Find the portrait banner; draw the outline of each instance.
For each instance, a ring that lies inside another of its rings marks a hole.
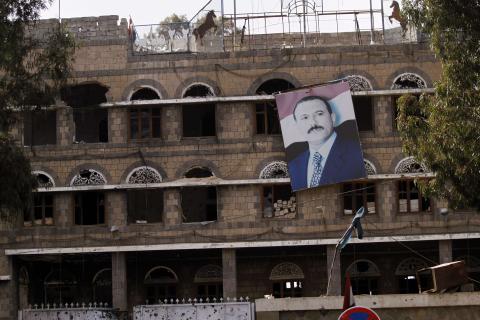
[[[366,174],[350,89],[348,83],[344,82],[329,84],[295,90],[276,95],[276,101],[292,187],[293,191],[343,182],[366,177]]]

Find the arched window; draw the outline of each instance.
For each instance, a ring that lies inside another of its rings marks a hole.
[[[55,187],[55,183],[53,178],[47,173],[43,171],[34,171],[31,173],[35,176],[39,187],[46,188]]]
[[[209,168],[203,167],[194,167],[190,169],[184,174],[185,178],[205,178],[212,177],[214,176],[213,172]]]
[[[197,285],[197,297],[204,299],[208,298],[210,299],[217,298],[217,299],[223,296],[223,277],[222,268],[217,265],[210,264],[201,267],[195,274],[194,281]]]
[[[395,78],[391,87],[391,89],[418,89],[427,88],[426,81],[420,76],[414,73],[402,73]]]
[[[398,182],[398,211],[404,213],[423,212],[431,210],[431,206],[430,199],[422,195],[421,191],[418,187],[413,179],[403,179]],[[395,174],[420,173],[429,172],[428,168],[424,165],[418,162],[412,157],[408,157],[400,160],[395,169]]]
[[[347,272],[351,278],[353,293],[356,294],[378,294],[378,281],[380,274],[378,267],[372,262],[368,260],[362,259],[354,262],[347,268]]]
[[[103,174],[95,170],[91,169],[82,169],[78,174],[74,176],[70,184],[72,186],[96,185],[99,185],[106,184],[106,180]]]
[[[261,171],[259,177],[261,179],[283,178],[288,178],[289,176],[287,164],[285,161],[275,161],[266,165]]]
[[[368,175],[376,175],[377,173],[377,171],[375,165],[370,161],[366,159],[364,159],[364,161],[365,169]]]
[[[146,303],[151,304],[164,303],[167,298],[168,301],[176,298],[176,292],[177,288],[178,278],[174,271],[168,267],[162,266],[157,266],[148,271],[144,279],[144,281],[146,292]]]
[[[256,113],[256,134],[280,134],[281,132],[280,125],[277,108],[275,101],[269,101],[265,102],[257,103],[255,107]],[[257,95],[270,95],[274,93],[283,91],[294,88],[295,86],[287,80],[281,79],[272,79],[266,81],[260,85],[256,92]]]
[[[352,92],[359,91],[367,91],[372,90],[372,86],[369,80],[366,78],[362,76],[358,75],[349,75],[345,77],[345,79],[348,83]]]
[[[155,90],[149,87],[142,87],[134,92],[131,96],[130,100],[132,101],[137,100],[153,100],[160,99],[160,94]]]
[[[64,88],[61,93],[61,98],[69,106],[73,107],[73,114],[75,125],[75,142],[80,143],[87,143],[108,142],[108,111],[104,108],[91,108],[91,106],[97,106],[102,103],[107,102],[106,94],[109,88],[99,83],[86,83]]]
[[[416,275],[416,271],[424,268],[428,267],[425,261],[418,258],[408,258],[401,261],[397,267],[395,273],[397,277],[399,285],[399,289],[400,293],[417,293],[419,292]]]
[[[289,297],[302,297],[302,289],[303,287],[302,282],[304,278],[304,274],[302,270],[297,264],[289,262],[285,262],[277,265],[272,269],[269,278],[272,282],[273,292],[273,296],[278,298]]]
[[[424,165],[418,162],[413,158],[415,157],[408,157],[399,161],[395,168],[395,173],[397,174],[410,173],[422,173],[429,172],[428,168]]]
[[[183,137],[191,137],[214,136],[216,135],[216,127],[215,104],[206,102],[207,103],[182,105],[183,133]],[[207,97],[215,95],[213,89],[205,84],[198,83],[193,84],[184,91],[183,96],[184,98]]]
[[[93,301],[99,303],[107,303],[112,306],[112,272],[111,268],[105,268],[98,271],[94,276],[92,280],[93,296]]]
[[[151,167],[147,166],[141,166],[143,167],[138,167],[134,169],[127,175],[126,182],[129,184],[140,184],[157,183],[161,183],[162,181],[162,177],[159,172],[155,169]]]

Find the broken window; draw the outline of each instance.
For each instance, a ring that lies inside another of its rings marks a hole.
[[[257,103],[255,107],[256,113],[256,134],[279,134],[281,133],[279,120],[277,108],[275,101],[269,101],[267,102]],[[283,91],[294,88],[293,84],[285,80],[281,79],[273,79],[265,82],[257,89],[256,94],[263,95],[269,95],[274,93]]]
[[[199,187],[186,187],[181,189],[182,217],[182,221],[185,223],[192,222],[213,221],[217,220],[217,191],[216,187],[206,187],[203,186]],[[205,178],[212,177],[213,173],[207,168],[197,168],[199,167],[190,169],[185,175],[185,178]]]
[[[215,104],[211,103],[201,103],[203,104],[187,105],[182,105],[183,131],[183,136],[188,137],[216,136]],[[193,97],[203,97],[214,96],[212,90],[206,86],[202,85],[193,85],[183,95],[184,98]]]
[[[353,103],[355,116],[357,122],[358,130],[361,131],[374,131],[373,100],[371,96],[352,96]]]
[[[263,212],[263,216],[267,218],[276,217],[280,217],[291,218],[295,217],[296,211],[296,199],[295,194],[292,193],[291,187],[288,183],[288,185],[277,185],[263,186],[263,200],[262,204]]]
[[[49,193],[34,193],[32,203],[30,209],[26,209],[24,213],[24,226],[41,225],[53,225],[53,212],[54,208],[53,203],[53,194]]]
[[[152,190],[148,189],[146,190],[127,190],[128,221],[130,223],[156,223],[162,221],[163,205],[163,189]]]
[[[376,199],[375,184],[371,183],[348,183],[343,185],[343,192],[344,214],[348,215],[355,214],[360,207],[364,207],[367,213],[376,213]]]
[[[45,111],[41,110],[39,111],[34,111],[26,112],[24,118],[24,145],[28,146],[47,145],[52,145],[56,144],[56,111]]]
[[[153,90],[149,88],[142,88],[133,93],[130,99],[131,101],[138,100],[151,100],[160,99],[159,95]]]
[[[143,107],[139,108],[132,108],[129,113],[130,117],[130,139],[136,139],[161,138],[161,109],[158,107]]]
[[[105,224],[105,212],[104,193],[96,191],[92,191],[88,192],[82,192],[75,194],[75,225],[88,225]]]
[[[431,210],[430,199],[423,196],[421,191],[415,184],[414,180],[402,180],[398,182],[398,211],[402,213],[425,212]]]
[[[69,106],[73,108],[73,113],[75,125],[75,142],[87,143],[108,142],[108,113],[106,109],[99,108],[98,105],[107,101],[106,94],[108,88],[99,84],[89,83],[64,88],[61,93],[61,98]]]

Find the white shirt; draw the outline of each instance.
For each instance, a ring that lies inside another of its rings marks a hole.
[[[314,166],[313,159],[313,155],[317,152],[321,154],[322,158],[321,164],[323,169],[325,166],[325,164],[328,156],[335,140],[337,135],[335,131],[334,131],[332,135],[325,141],[320,148],[316,149],[309,145],[309,152],[310,152],[307,171],[307,182],[310,188],[310,182],[313,174]]]

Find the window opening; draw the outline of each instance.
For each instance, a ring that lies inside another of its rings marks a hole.
[[[141,88],[133,93],[130,99],[131,101],[138,100],[153,100],[160,99],[159,95],[153,90],[149,88]]]
[[[353,106],[359,132],[360,131],[374,131],[374,121],[373,102],[373,98],[370,96],[352,96]]]
[[[272,282],[272,286],[273,296],[278,298],[289,297],[301,297],[303,294],[303,283],[304,275],[302,269],[298,265],[288,262],[277,264],[274,268],[273,268],[269,277]]]
[[[348,183],[343,185],[343,192],[344,214],[349,215],[354,214],[359,208],[363,206],[367,211],[367,213],[376,213],[376,191],[374,183]]]
[[[398,207],[399,212],[403,213],[426,212],[431,210],[430,199],[422,195],[421,190],[417,186],[413,180],[402,180],[398,182]]]
[[[296,198],[294,193],[292,192],[290,184],[283,185],[271,185],[262,187],[263,193],[263,207],[262,205],[263,216],[266,218],[278,217],[291,218],[295,217],[296,213]]]
[[[255,105],[256,119],[256,134],[281,134],[280,123],[278,116],[277,104],[273,101],[258,103]],[[261,95],[269,95],[274,93],[283,91],[294,88],[293,84],[285,80],[281,79],[272,79],[265,82],[257,89],[256,94]]]
[[[404,293],[419,293],[416,275],[416,271],[427,267],[428,266],[424,261],[417,258],[407,258],[400,262],[396,269],[395,274],[397,276],[399,287],[399,292],[403,294]],[[424,282],[425,278],[423,277],[420,278],[422,288],[426,287],[428,284]]]
[[[105,302],[112,306],[112,270],[108,267],[97,272],[92,280],[93,294],[93,301],[105,303]]]
[[[181,189],[182,217],[182,221],[185,223],[193,222],[212,221],[217,220],[217,191],[216,187],[186,187]]]
[[[223,296],[223,287],[222,283],[223,279],[222,268],[216,265],[205,265],[198,270],[195,275],[194,281],[197,285],[197,297],[204,299],[208,298],[211,300],[214,298],[219,298]]]
[[[358,260],[351,264],[347,269],[347,273],[349,273],[351,278],[352,288],[354,294],[378,294],[378,280],[380,277],[380,273],[376,265],[370,261],[366,260]]]
[[[205,178],[214,176],[211,170],[207,168],[197,167],[190,169],[189,171],[185,173],[185,178]]]
[[[42,111],[32,111],[24,113],[24,145],[27,146],[50,145],[56,145],[56,111]]]
[[[94,192],[82,192],[75,194],[75,225],[90,225],[105,224],[105,212],[104,193],[100,192],[92,191]]]
[[[182,108],[183,130],[183,136],[187,137],[216,136],[216,125],[215,104],[209,103],[201,103],[203,104],[189,105],[183,105]],[[210,88],[204,85],[197,84],[199,85],[193,85],[186,90],[183,96],[184,98],[191,97],[203,97],[214,96],[214,94]]]
[[[145,277],[144,281],[146,292],[146,300],[147,304],[153,304],[164,303],[165,299],[176,299],[177,288],[178,278],[176,274],[169,268],[160,266],[154,268],[149,271]]]
[[[41,225],[53,225],[53,213],[54,209],[53,200],[53,194],[49,193],[34,193],[33,195],[32,204],[30,209],[26,209],[24,213],[24,226]]]
[[[130,122],[130,139],[136,139],[161,138],[161,109],[158,107],[143,107],[139,108],[132,108],[129,110]]]
[[[162,221],[163,209],[163,189],[154,189],[136,190],[132,189],[127,191],[128,223],[157,223]]]

